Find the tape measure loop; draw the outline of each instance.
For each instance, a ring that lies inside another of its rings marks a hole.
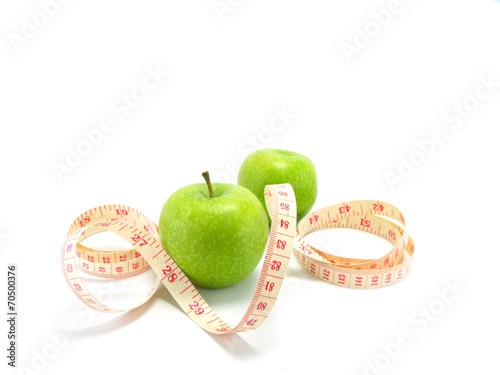
[[[186,314],[202,328],[212,333],[221,334],[255,329],[263,323],[271,311],[278,296],[286,271],[293,247],[296,225],[296,204],[293,188],[288,184],[266,186],[265,190],[267,205],[272,222],[264,261],[255,292],[247,310],[241,321],[233,328],[223,321],[210,307],[175,262],[162,247],[159,239],[158,226],[139,211],[128,206],[116,205],[100,206],[87,211],[74,220],[68,232],[68,237],[63,246],[61,262],[64,276],[71,289],[86,305],[103,312],[115,312],[126,311],[140,306],[148,301],[162,282]],[[103,304],[88,291],[79,275],[78,270],[95,276],[112,278],[133,276],[150,268],[154,270],[158,278],[150,293],[138,304],[128,309],[117,309]],[[106,230],[115,233],[130,243],[133,248],[124,250],[108,252],[87,247],[80,243],[84,239]]]
[[[361,200],[336,204],[308,214],[297,227],[297,233],[294,248],[294,252],[301,265],[308,271],[320,279],[340,286],[360,288],[371,288],[385,286],[401,280],[410,272],[412,259],[414,251],[414,243],[406,230],[394,221],[397,221],[404,226],[405,221],[402,213],[394,206],[388,203],[374,200]],[[350,228],[364,231],[382,237],[391,243],[393,247],[388,253],[378,259],[360,259],[339,257],[319,250],[308,244],[303,238],[308,234],[321,228]],[[382,217],[387,217],[394,220],[389,220]]]
[[[407,232],[403,215],[396,207],[384,202],[369,200],[345,202],[312,212],[296,226],[296,202],[293,188],[288,184],[266,186],[264,194],[268,211],[272,220],[265,256],[254,294],[242,319],[234,328],[227,324],[213,311],[194,286],[161,245],[159,237],[158,226],[139,211],[131,207],[120,205],[99,206],[87,211],[75,219],[71,225],[62,249],[61,262],[64,277],[71,289],[86,305],[103,312],[119,312],[137,308],[149,300],[162,282],[186,314],[202,328],[214,334],[225,334],[256,329],[263,323],[270,313],[278,297],[293,250],[300,264],[308,271],[320,279],[341,286],[357,288],[372,288],[386,286],[402,280],[411,270],[415,244]],[[386,255],[375,259],[362,259],[339,257],[310,246],[304,239],[305,235],[322,228],[352,228],[378,235],[391,243],[393,247]],[[85,286],[79,274],[79,270],[98,277],[111,278],[129,277],[143,272],[152,268],[158,278],[148,295],[138,304],[127,309],[117,309],[106,305],[93,296]],[[90,248],[81,244],[84,239],[103,231],[111,231],[128,241],[132,248],[116,251],[106,251]]]

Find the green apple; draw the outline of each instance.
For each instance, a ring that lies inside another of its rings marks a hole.
[[[257,266],[266,247],[269,231],[268,220],[263,206],[254,194],[247,189],[238,185],[222,183],[211,184],[208,172],[203,172],[207,184],[202,183],[185,186],[172,194],[163,206],[159,222],[160,239],[163,247],[193,283],[210,288],[220,288],[235,284],[246,278]]]
[[[316,199],[318,186],[316,170],[310,159],[298,153],[290,151],[274,149],[260,149],[252,153],[245,159],[240,168],[238,176],[238,184],[247,188],[254,193],[265,207],[264,191],[265,185],[288,183],[293,187],[296,199],[297,207],[297,223],[310,211]]]

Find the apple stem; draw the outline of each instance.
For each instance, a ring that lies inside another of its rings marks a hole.
[[[202,173],[202,175],[204,178],[207,184],[209,192],[210,198],[214,198],[215,197],[214,194],[208,171],[206,171]]]

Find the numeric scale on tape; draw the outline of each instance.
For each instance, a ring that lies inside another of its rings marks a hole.
[[[284,280],[292,250],[299,262],[308,272],[329,283],[352,288],[375,288],[397,283],[410,273],[415,245],[406,229],[403,215],[397,208],[388,203],[370,200],[363,200],[342,203],[311,212],[296,225],[296,202],[291,184],[265,186],[266,205],[272,221],[269,238],[256,288],[247,310],[240,322],[234,328],[224,322],[210,307],[187,277],[163,248],[160,242],[158,226],[135,208],[121,205],[105,205],[88,210],[72,222],[62,249],[61,264],[64,277],[71,289],[84,304],[102,312],[121,312],[137,308],[149,300],[161,284],[165,286],[185,313],[202,328],[211,333],[222,334],[252,330],[260,326],[271,312]],[[326,253],[307,244],[304,238],[308,233],[321,228],[351,228],[365,231],[384,238],[394,246],[384,257],[376,259],[357,259],[341,257]],[[151,268],[158,277],[150,292],[137,304],[126,309],[117,309],[102,303],[86,288],[79,274],[79,270],[87,274],[105,278],[122,278],[139,274]],[[104,231],[113,232],[129,242],[134,248],[120,251],[105,251],[86,247],[80,243],[86,238]],[[399,224],[382,217],[389,217]]]

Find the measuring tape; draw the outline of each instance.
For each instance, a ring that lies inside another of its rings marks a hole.
[[[379,287],[394,283],[404,278],[411,271],[411,262],[415,244],[401,225],[380,217],[385,216],[393,219],[405,226],[404,217],[398,209],[387,203],[367,200],[343,203],[310,213],[296,226],[296,202],[292,187],[288,184],[265,186],[266,205],[272,221],[265,257],[254,294],[247,310],[240,322],[234,328],[228,325],[213,311],[194,286],[160,243],[158,226],[135,208],[121,205],[105,205],[88,210],[73,221],[62,249],[61,264],[64,277],[71,289],[83,303],[101,312],[123,312],[139,307],[150,299],[160,284],[164,285],[187,315],[202,328],[214,334],[224,334],[252,330],[260,326],[270,313],[278,297],[293,249],[302,266],[317,277],[334,284],[350,287],[367,288]],[[307,244],[304,239],[307,234],[317,229],[339,227],[359,229],[381,236],[393,244],[392,250],[382,258],[370,260],[343,258],[328,254]],[[90,293],[79,274],[80,270],[89,275],[106,278],[122,278],[139,274],[151,268],[158,277],[150,292],[136,305],[126,309],[119,309],[107,306]],[[84,239],[104,231],[111,231],[132,244],[132,249],[116,251],[106,251],[90,248],[80,244]]]
[[[380,217],[385,216],[395,220],[405,226],[405,219],[401,212],[394,206],[384,202],[369,200],[360,200],[334,205],[309,214],[299,223],[295,240],[294,251],[300,263],[304,268],[317,277],[331,283],[342,286],[358,288],[373,288],[385,286],[402,280],[411,270],[412,262],[415,246],[406,229],[396,223]],[[348,228],[362,230],[380,236],[393,244],[393,248],[384,256],[376,259],[359,259],[339,257],[326,253],[307,244],[304,239],[307,234],[315,230],[324,228]]]

